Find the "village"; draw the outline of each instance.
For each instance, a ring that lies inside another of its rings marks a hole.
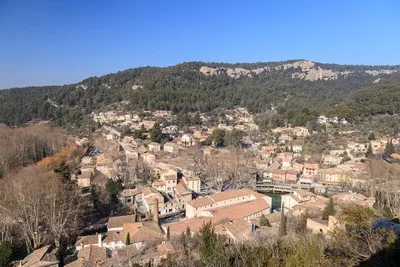
[[[242,242],[261,234],[277,233],[283,217],[306,217],[306,228],[315,233],[327,234],[336,227],[341,227],[335,217],[324,213],[330,202],[339,210],[342,205],[351,206],[372,207],[375,203],[374,197],[368,195],[368,156],[376,156],[390,163],[397,162],[400,156],[395,149],[400,142],[400,138],[393,136],[375,137],[373,132],[366,137],[346,128],[351,124],[344,119],[321,116],[316,120],[324,129],[335,126],[335,132],[327,134],[330,139],[324,141],[327,149],[319,153],[313,151],[313,141],[318,138],[319,132],[313,132],[305,127],[277,127],[266,133],[261,132],[252,115],[244,108],[227,111],[216,123],[204,114],[200,114],[201,126],[180,127],[172,124],[174,117],[169,111],[148,112],[145,116],[137,114],[111,111],[92,114],[93,120],[101,126],[96,132],[96,139],[77,138],[76,143],[86,149],[86,153],[71,178],[81,189],[84,195],[90,195],[90,188],[97,186],[106,188],[109,184],[117,185],[116,202],[112,215],[106,218],[89,233],[78,236],[75,245],[70,248],[71,255],[64,260],[67,266],[81,266],[84,261],[92,262],[97,266],[106,266],[109,261],[130,262],[141,264],[151,263],[157,265],[161,264],[162,260],[180,253],[172,240],[186,233],[195,236],[205,224],[210,222],[218,235],[226,237],[227,242]],[[21,266],[29,266],[35,260],[43,266],[57,266],[58,261],[51,257],[51,245],[32,252]],[[338,131],[338,126],[343,126],[344,130]]]

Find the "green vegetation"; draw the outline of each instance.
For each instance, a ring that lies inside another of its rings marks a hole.
[[[112,199],[113,201],[117,201],[117,197],[119,193],[123,190],[122,181],[120,180],[115,181],[111,179],[107,180],[106,189],[111,200]]]
[[[361,66],[348,66],[316,64],[321,67],[355,71],[353,74],[330,81],[309,81],[298,79],[292,79],[292,75],[296,70],[292,69],[267,72],[251,77],[232,78],[226,75],[206,76],[198,72],[202,65],[234,67],[245,66],[250,69],[262,66],[273,66],[278,63],[233,64],[190,62],[165,68],[146,67],[127,70],[99,77],[92,77],[73,85],[18,88],[0,91],[0,121],[10,125],[18,125],[35,119],[52,120],[58,125],[69,124],[79,128],[87,122],[87,115],[92,112],[119,105],[131,110],[169,110],[178,115],[180,124],[189,125],[200,125],[201,121],[198,112],[209,112],[219,108],[232,108],[238,106],[246,107],[251,113],[261,113],[261,121],[264,126],[281,126],[288,122],[294,125],[306,125],[314,120],[319,114],[336,115],[340,118],[344,117],[351,120],[358,116],[364,116],[380,114],[394,114],[400,112],[399,82],[400,78],[398,74],[373,76],[357,71],[369,69],[381,69],[385,67]],[[378,77],[382,78],[382,82],[375,84],[371,83]],[[275,108],[276,114],[271,112],[271,106]],[[194,116],[189,115],[188,112],[194,112]],[[311,127],[319,127],[315,123]]]
[[[160,126],[159,123],[156,122],[153,127],[152,129],[150,138],[152,142],[155,142],[160,143],[162,138],[162,131]]]
[[[8,266],[9,262],[10,263],[13,252],[13,250],[10,244],[6,242],[0,244],[0,266]]]
[[[260,218],[260,226],[266,226],[271,227],[271,225],[269,221],[263,213]]]
[[[328,220],[329,218],[329,216],[333,216],[335,214],[335,210],[333,201],[332,196],[329,200],[329,201],[323,212],[322,219],[324,220]]]

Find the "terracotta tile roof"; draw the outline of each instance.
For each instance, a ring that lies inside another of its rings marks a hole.
[[[106,243],[122,241],[124,241],[123,236],[123,232],[121,231],[108,231],[105,238],[104,238],[103,242]]]
[[[162,186],[166,185],[165,181],[163,180],[156,180],[158,181],[154,181],[152,184],[152,186]]]
[[[203,197],[205,198],[199,198],[191,201],[187,203],[189,205],[195,208],[196,208],[213,204],[214,202],[211,198],[207,197]]]
[[[39,266],[37,267],[43,266],[47,266],[56,265],[58,262],[57,257],[56,259],[55,255],[49,253],[51,250],[51,246],[49,245],[33,251],[33,252],[26,257],[22,260],[22,266]]]
[[[209,196],[214,202],[218,202],[235,198],[246,196],[253,194],[254,192],[250,190],[246,189],[242,189],[238,190],[232,190],[226,191]]]
[[[314,164],[306,163],[305,165],[304,163],[304,168],[313,169],[319,169],[319,165],[318,164]]]
[[[157,245],[157,251],[161,253],[171,254],[176,253],[176,251],[171,241],[166,241],[161,244]]]
[[[134,189],[123,189],[120,194],[121,196],[126,197],[130,196],[134,196],[141,193],[142,190],[138,188]]]
[[[232,221],[250,216],[259,212],[267,210],[271,207],[269,205],[266,200],[260,199],[252,201],[228,206],[214,209],[209,211],[213,214],[213,221],[216,222],[222,221],[227,219]]]
[[[78,245],[82,244],[83,243],[85,245],[89,245],[96,244],[98,243],[98,239],[97,235],[92,235],[88,236],[84,236],[78,237],[78,238],[75,244]]]
[[[158,190],[152,187],[145,187],[142,189],[142,193],[146,198],[149,195],[153,194],[157,194],[159,193]]]
[[[182,196],[185,195],[191,194],[191,192],[185,184],[183,184],[179,183],[176,188],[177,193]]]
[[[135,215],[125,215],[127,216],[123,216],[109,217],[108,225],[108,229],[113,228],[119,228],[123,227],[123,224],[127,223],[131,223],[135,222]]]
[[[107,256],[107,250],[105,247],[89,246],[80,250],[78,256],[79,258],[87,261],[92,264],[96,266],[102,262],[106,261],[108,257]]]
[[[192,232],[198,232],[201,227],[202,227],[204,223],[211,221],[212,221],[212,218],[208,217],[197,217],[195,218],[189,219],[171,223],[163,224],[163,228],[164,226],[166,230],[169,225],[171,235],[180,235],[181,233],[186,231],[187,227],[189,227]]]
[[[228,231],[235,239],[245,235],[251,232],[251,223],[243,219],[239,219],[237,220],[231,221],[215,226],[215,232],[218,234],[227,234]]]
[[[129,233],[131,243],[137,243],[144,242],[157,239],[163,239],[164,237],[162,232],[160,228],[154,223],[148,222],[150,223],[132,223],[124,224],[124,228],[123,233],[125,240],[128,233]]]

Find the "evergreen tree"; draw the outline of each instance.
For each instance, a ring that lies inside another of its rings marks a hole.
[[[156,122],[153,127],[152,129],[150,138],[152,142],[155,142],[160,143],[162,138],[162,131],[160,125]]]
[[[61,162],[59,166],[57,166],[54,170],[53,169],[54,173],[58,174],[61,178],[68,179],[70,178],[70,172],[69,165],[64,161],[62,162]]]
[[[13,250],[10,244],[6,242],[0,244],[0,266],[8,266],[9,262],[10,263],[13,252]]]
[[[368,140],[376,140],[376,136],[375,136],[374,132],[371,132],[371,133],[368,138]]]
[[[281,215],[279,229],[279,236],[281,236],[281,237],[285,235],[286,235],[286,223],[284,211],[284,204],[282,203],[281,211]]]
[[[131,244],[130,238],[130,234],[128,231],[126,238],[125,243],[127,246]]]
[[[367,150],[366,155],[365,153],[366,158],[372,158],[373,157],[373,153],[371,145],[369,145]]]
[[[384,151],[383,156],[388,157],[392,154],[395,153],[395,148],[392,142],[391,141],[387,143]]]
[[[269,221],[263,213],[260,218],[260,226],[266,226],[271,227],[271,225]]]
[[[205,223],[199,231],[200,242],[200,246],[199,250],[200,254],[200,258],[203,266],[229,266],[228,261],[229,257],[221,241],[215,233],[210,220],[210,222]]]
[[[214,146],[219,147],[223,147],[225,144],[225,131],[222,130],[217,128],[218,129],[215,129],[209,137],[209,139],[212,143]]]
[[[186,235],[189,239],[191,236],[191,231],[189,226],[187,226],[186,231]]]
[[[333,216],[335,213],[334,205],[332,197],[329,200],[329,202],[325,208],[323,212],[322,219],[324,220],[328,220],[329,218],[329,216]]]
[[[167,241],[171,240],[170,239],[170,228],[168,225],[167,230],[167,234],[166,232],[167,237]]]

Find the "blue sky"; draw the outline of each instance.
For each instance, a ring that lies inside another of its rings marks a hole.
[[[370,0],[322,1],[270,0],[252,1],[184,0],[180,1],[122,0],[111,1],[67,0],[0,0],[0,88],[34,85],[65,84],[77,82],[90,76],[98,76],[138,66],[167,66],[186,61],[241,62],[276,61],[301,58],[328,63],[353,64],[400,64],[400,1]]]

